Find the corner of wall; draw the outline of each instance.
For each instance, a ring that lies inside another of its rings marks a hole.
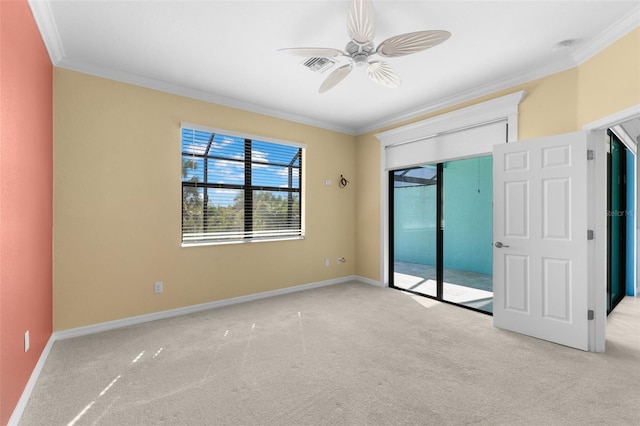
[[[0,6],[0,126],[2,130],[0,137],[0,248],[0,424],[6,424],[10,419],[50,339],[52,332],[52,250],[53,144],[52,65],[27,1],[1,1]],[[25,350],[24,339],[29,331],[30,348]],[[27,187],[29,195],[24,195]]]

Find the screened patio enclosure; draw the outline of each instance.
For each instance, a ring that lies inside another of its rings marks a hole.
[[[391,275],[391,286],[412,292],[488,313],[493,311],[492,230],[492,156],[485,156],[389,171],[391,235],[390,259]]]

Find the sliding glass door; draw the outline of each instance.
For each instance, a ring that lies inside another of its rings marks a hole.
[[[489,312],[493,311],[493,277],[492,273],[493,261],[493,230],[492,205],[493,199],[492,156],[447,162],[443,164],[442,192],[443,226],[443,299],[449,301]]]
[[[390,183],[390,230],[391,234],[390,263],[392,271],[390,279],[392,287],[489,313],[492,311],[492,156],[484,156],[392,171],[389,173]]]
[[[437,254],[438,234],[438,202],[437,195],[438,165],[425,165],[425,166],[399,170],[390,172],[392,193],[390,205],[392,221],[393,243],[391,249],[393,253],[391,263],[394,270],[391,277],[393,286],[421,294],[436,297],[438,293],[437,286],[437,275],[438,258]]]

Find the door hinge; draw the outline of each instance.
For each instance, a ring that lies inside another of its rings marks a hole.
[[[595,156],[595,154],[593,150],[587,150],[587,160],[594,160]]]
[[[588,318],[586,319],[590,320],[594,320],[595,316],[594,311],[592,310],[588,310]]]
[[[594,231],[592,230],[587,230],[587,240],[594,240]]]

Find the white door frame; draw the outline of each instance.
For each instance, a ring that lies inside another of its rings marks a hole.
[[[597,345],[593,350],[600,352],[604,351],[604,341],[606,337],[606,257],[607,257],[606,238],[597,239],[598,235],[606,236],[607,228],[606,212],[607,198],[606,176],[607,176],[606,143],[596,143],[592,148],[595,154],[594,171],[592,184],[595,189],[595,196],[590,208],[594,216],[594,232],[596,236],[596,243],[594,249],[594,280],[594,292],[591,296],[598,305],[599,311],[604,309],[604,318],[596,323],[596,327],[593,331],[596,343],[602,341],[602,345]],[[631,119],[640,117],[640,103],[582,126],[584,131],[602,131]],[[636,183],[636,201],[640,200],[640,187]],[[636,273],[636,287],[640,287],[638,283],[640,273]],[[635,251],[638,256],[638,240],[636,239]],[[603,293],[605,297],[595,297]],[[639,209],[636,204],[636,215]],[[637,220],[635,227],[639,228]]]

